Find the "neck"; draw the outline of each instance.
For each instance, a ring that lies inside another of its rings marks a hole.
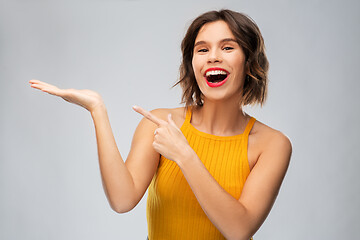
[[[204,104],[202,107],[198,107],[193,110],[192,125],[199,130],[207,133],[219,136],[230,136],[240,134],[244,131],[247,121],[248,117],[242,110],[237,101],[216,101],[204,100]]]

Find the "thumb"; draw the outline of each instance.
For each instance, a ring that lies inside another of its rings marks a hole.
[[[177,128],[177,127],[174,121],[173,121],[171,113],[169,114],[168,115],[168,120],[169,124],[176,128]]]

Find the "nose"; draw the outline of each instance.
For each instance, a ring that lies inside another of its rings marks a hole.
[[[221,62],[222,60],[220,52],[216,49],[212,50],[211,50],[208,55],[208,63],[214,63]]]

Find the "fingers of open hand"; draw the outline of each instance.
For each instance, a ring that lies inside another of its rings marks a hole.
[[[45,82],[43,82],[39,80],[33,80],[35,79],[29,81],[29,83],[33,85],[31,86],[35,85],[41,87],[56,87],[53,85],[49,84]]]
[[[37,80],[30,80],[29,83],[30,83],[32,88],[38,89],[44,92],[46,92],[50,94],[57,95],[61,95],[62,92],[61,89],[60,89],[53,85]]]

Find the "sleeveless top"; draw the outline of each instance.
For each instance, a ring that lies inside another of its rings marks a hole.
[[[147,207],[148,236],[150,240],[173,240],[180,239],[219,240],[225,238],[217,228],[212,223],[208,218],[202,209],[178,165],[174,162],[161,156],[158,168],[149,186],[148,192]],[[243,133],[235,136],[217,136],[202,132],[191,125],[191,111],[189,107],[185,120],[180,130],[181,130],[191,147],[196,153],[210,173],[223,188],[236,199],[239,199],[245,182],[250,172],[247,153],[248,136],[256,119],[251,117]]]

